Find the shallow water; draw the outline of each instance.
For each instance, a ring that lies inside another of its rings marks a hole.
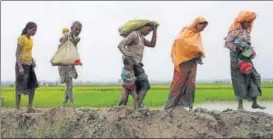
[[[196,105],[195,108],[199,107],[208,109],[209,110],[217,110],[222,111],[228,108],[235,110],[237,110],[237,108],[238,104],[236,103],[219,103],[215,102],[217,103],[208,103]],[[263,110],[259,109],[252,109],[251,107],[251,103],[249,102],[244,102],[244,109],[248,111],[259,112],[263,112],[268,113],[273,115],[273,103],[271,102],[264,102],[262,103],[261,101],[260,105],[264,106],[267,108]]]

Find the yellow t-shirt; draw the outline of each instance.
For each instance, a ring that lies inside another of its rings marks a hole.
[[[18,45],[21,46],[20,59],[23,62],[27,63],[31,63],[32,61],[32,54],[33,42],[32,38],[28,38],[27,36],[23,35],[19,37],[18,40]]]

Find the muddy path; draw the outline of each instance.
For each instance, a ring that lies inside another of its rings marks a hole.
[[[2,109],[1,112],[1,137],[22,137],[27,138],[36,137],[52,137],[59,138],[63,137],[68,138],[146,138],[233,138],[237,137],[256,138],[273,138],[273,116],[262,112],[257,112],[237,111],[229,109],[222,111],[211,111],[201,108],[196,108],[193,112],[189,112],[182,108],[178,108],[169,114],[162,110],[148,110],[133,111],[132,109],[125,107],[116,107],[111,109],[81,109],[77,111],[67,108],[66,109],[56,108],[44,110],[42,112],[29,114],[24,112],[18,112]]]

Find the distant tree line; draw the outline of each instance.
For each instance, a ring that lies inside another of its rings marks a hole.
[[[115,82],[92,82],[88,81],[82,82],[84,81],[80,81],[73,83],[76,85],[84,85],[101,84],[107,84],[118,85],[122,83],[122,80],[118,80]],[[58,81],[38,81],[39,86],[53,87],[63,85]],[[1,86],[6,86],[13,87],[15,86],[15,82],[1,82]],[[151,80],[151,83],[158,84],[168,84],[171,82],[167,81],[159,81]],[[230,81],[225,81],[217,80],[219,81],[215,81],[211,83],[222,84],[229,84],[232,82]],[[269,81],[268,80],[265,82],[273,83],[273,80]]]
[[[220,84],[230,84],[232,82],[230,81],[216,81],[213,83]]]

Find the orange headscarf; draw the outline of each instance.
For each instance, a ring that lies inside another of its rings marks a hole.
[[[178,36],[174,42],[173,45],[171,54],[172,60],[176,70],[180,72],[179,65],[182,63],[190,60],[197,57],[197,54],[200,53],[202,57],[206,57],[205,56],[203,49],[202,41],[201,37],[201,33],[196,31],[196,25],[203,22],[207,22],[207,20],[205,18],[201,17],[197,17],[191,25],[183,28]]]
[[[248,32],[250,33],[252,29],[252,26],[253,22],[256,18],[256,13],[251,11],[241,11],[238,15],[234,20],[232,24],[229,29],[229,32],[235,30],[242,29],[241,23],[245,21],[250,22],[251,22],[251,23],[247,29]]]

